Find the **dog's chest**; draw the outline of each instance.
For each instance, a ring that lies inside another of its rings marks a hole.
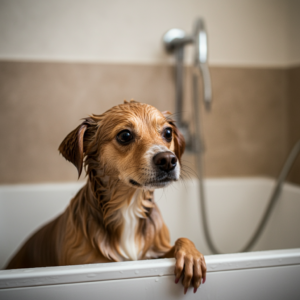
[[[137,242],[136,237],[139,221],[139,219],[142,217],[139,211],[139,207],[137,199],[138,193],[136,192],[133,196],[128,207],[127,205],[122,208],[121,212],[123,219],[123,229],[120,242],[120,251],[124,259],[134,260],[138,260],[140,251],[138,241]]]

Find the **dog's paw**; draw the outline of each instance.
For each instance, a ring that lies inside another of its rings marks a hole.
[[[175,269],[175,283],[178,283],[181,277],[183,277],[182,281],[184,288],[184,294],[186,294],[189,286],[194,286],[194,294],[199,287],[201,283],[205,283],[206,279],[206,265],[204,257],[196,248],[194,244],[189,240],[185,238],[179,238],[175,243],[174,255],[176,260]]]

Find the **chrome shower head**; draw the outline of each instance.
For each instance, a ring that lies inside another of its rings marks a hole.
[[[175,49],[179,47],[183,47],[186,44],[191,43],[193,42],[193,38],[189,36],[187,36],[184,30],[176,28],[174,28],[167,31],[163,37],[163,41],[165,46],[166,51],[170,53],[174,51]]]
[[[210,111],[212,99],[212,91],[210,75],[208,65],[208,60],[207,56],[208,50],[207,34],[204,21],[202,18],[198,18],[195,23],[194,32],[195,56],[195,66],[199,68],[203,79],[203,98],[206,110]]]

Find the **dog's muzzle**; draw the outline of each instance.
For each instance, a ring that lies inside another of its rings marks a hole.
[[[162,151],[164,152],[159,152],[155,154],[151,159],[151,171],[147,173],[147,177],[146,182],[141,183],[136,181],[132,179],[129,180],[130,184],[139,187],[150,187],[157,188],[164,187],[170,184],[170,183],[179,179],[180,169],[176,155],[170,151]]]
[[[177,162],[178,162],[177,158],[174,153],[173,153],[169,151],[164,151],[166,152],[160,152],[154,155],[153,160],[152,158],[154,169],[155,169],[154,174],[155,174],[152,178],[151,182],[150,182],[146,185],[149,185],[155,187],[164,187],[168,185],[172,182],[178,180],[178,173]]]

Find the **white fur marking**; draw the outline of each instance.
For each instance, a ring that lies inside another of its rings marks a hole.
[[[145,157],[149,165],[153,164],[152,163],[152,160],[155,155],[156,154],[161,152],[165,152],[170,151],[166,146],[158,145],[154,145],[148,149],[145,154]]]
[[[140,192],[137,188],[128,206],[126,205],[122,208],[121,212],[123,217],[124,224],[120,242],[120,249],[122,256],[126,259],[134,260],[138,260],[138,246],[136,243],[135,239],[139,218],[143,217],[139,211],[139,208],[137,198]]]

